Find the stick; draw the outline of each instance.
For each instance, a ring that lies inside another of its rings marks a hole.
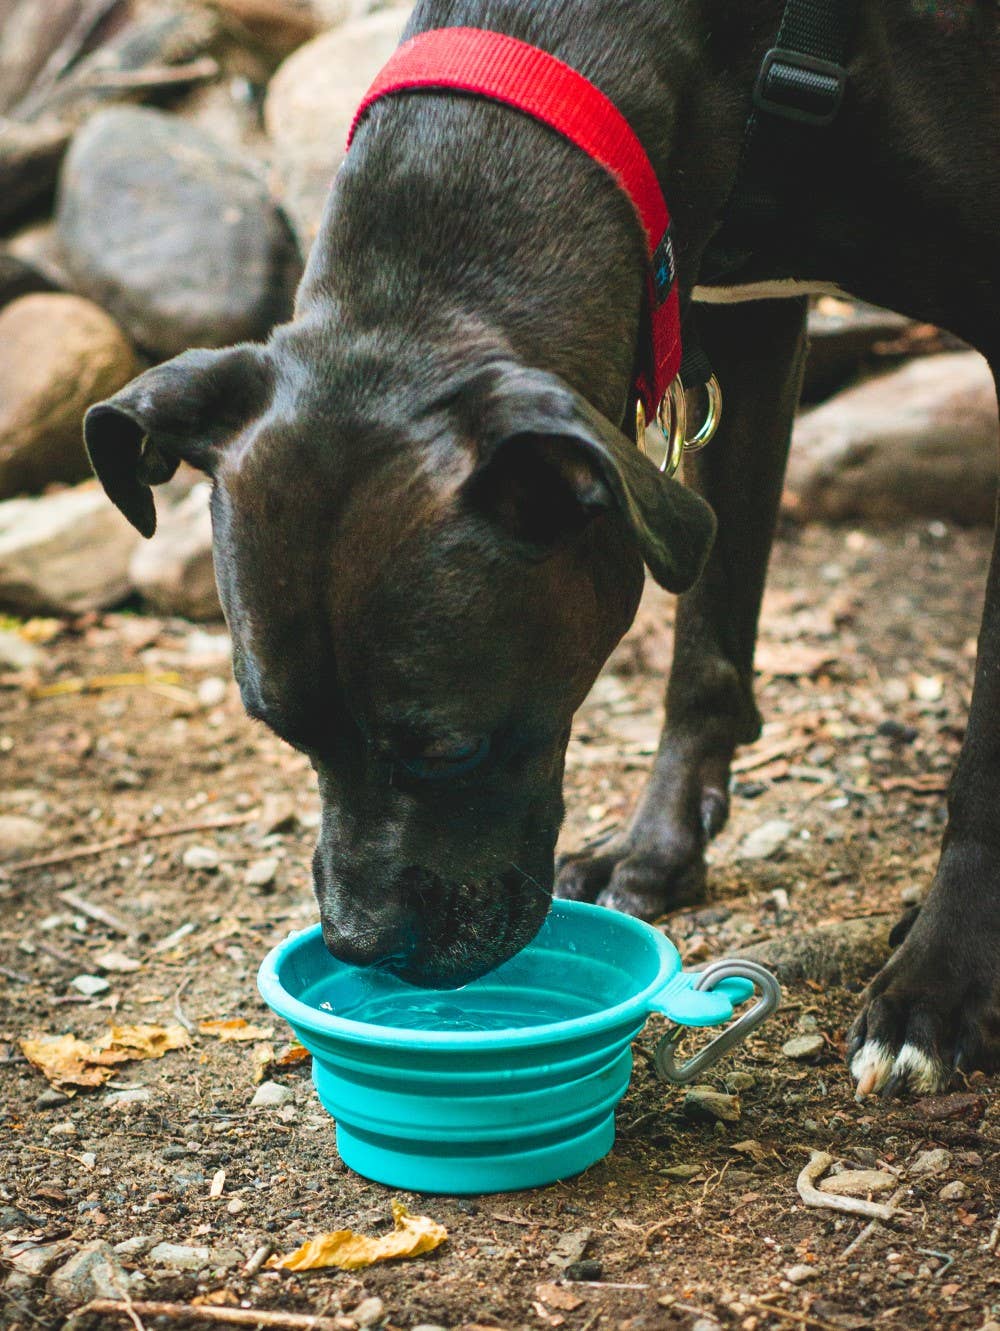
[[[748,1303],[757,1310],[785,1320],[791,1321],[810,1328],[816,1328],[820,1331],[836,1331],[832,1323],[792,1310],[788,1310],[750,1298],[745,1298],[741,1301]]]
[[[990,1235],[988,1239],[984,1242],[983,1247],[986,1252],[991,1252],[995,1251],[1000,1240],[1000,1213],[998,1213],[997,1218]]]
[[[872,1220],[861,1230],[842,1252],[841,1256],[844,1260],[859,1249],[878,1228],[877,1220]],[[887,1204],[893,1210],[906,1192],[906,1187],[897,1190],[892,1196]]]
[[[95,1299],[74,1312],[74,1321],[88,1314],[132,1315],[194,1321],[252,1328],[279,1328],[283,1331],[354,1331],[356,1324],[349,1317],[277,1312],[219,1306],[174,1303],[162,1301]]]
[[[78,86],[88,90],[146,90],[214,79],[220,73],[220,67],[212,57],[205,56],[184,64],[147,67],[135,70],[95,70],[85,78],[80,80]]]
[[[126,937],[133,937],[134,929],[119,918],[98,905],[92,903],[69,889],[56,894],[58,899],[89,918]]]
[[[227,815],[212,819],[151,829],[124,835],[31,859],[0,864],[0,870],[9,874],[25,872],[29,870],[57,865],[140,844],[145,841],[173,837],[208,830],[222,829],[246,824],[255,820],[259,813],[250,813],[235,815]]]
[[[887,1220],[893,1218],[894,1208],[889,1205],[872,1202],[865,1199],[844,1197],[837,1194],[820,1192],[814,1185],[834,1162],[834,1157],[825,1152],[813,1152],[809,1162],[800,1173],[797,1180],[797,1191],[806,1205],[838,1211],[849,1214],[866,1216],[871,1219]]]

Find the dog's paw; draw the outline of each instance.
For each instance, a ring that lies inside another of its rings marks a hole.
[[[909,1091],[924,1095],[944,1089],[955,1071],[1000,1068],[1000,906],[981,880],[977,890],[947,891],[941,875],[920,913],[907,919],[904,942],[866,991],[864,1006],[849,1035],[847,1056],[860,1100],[875,1092],[887,1095]]]
[[[706,876],[702,842],[690,837],[655,846],[643,845],[641,838],[623,833],[606,841],[564,858],[559,866],[555,895],[565,899],[590,901],[645,920],[654,920],[671,909],[703,900],[705,893]]]

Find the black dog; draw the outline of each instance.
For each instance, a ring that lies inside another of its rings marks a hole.
[[[1000,366],[1000,12],[993,0],[967,0],[938,15],[922,0],[871,0],[858,19],[842,110],[772,181],[779,203],[771,224],[746,231],[730,296],[796,298],[701,306],[698,335],[727,395],[725,424],[690,476],[703,497],[660,475],[613,422],[625,422],[643,298],[645,246],[628,199],[588,156],[528,117],[480,99],[419,93],[389,98],[370,110],[336,182],[291,322],[263,345],[187,354],[149,373],[87,417],[87,444],[109,495],[146,535],[155,524],[150,488],[186,458],[212,475],[216,565],[246,708],[313,759],[325,805],[314,876],[328,947],[342,959],[390,965],[417,984],[456,985],[497,965],[530,939],[548,908],[570,718],[637,608],[645,563],[664,586],[683,592],[664,737],[649,786],[631,823],[607,846],[569,858],[557,890],[650,918],[704,891],[703,845],[726,821],[728,769],[735,746],[758,735],[751,674],[756,626],[804,355],[805,289],[824,283],[955,331]],[[555,53],[610,95],[643,142],[670,203],[685,310],[737,180],[754,77],[781,21],[782,0],[537,0],[423,0],[408,32],[459,24],[506,32]],[[1000,1052],[1000,557],[993,557],[969,729],[949,798],[950,820],[937,877],[917,922],[868,993],[850,1045],[862,1091],[905,1083],[927,1090],[944,1082],[951,1062],[992,1067]]]

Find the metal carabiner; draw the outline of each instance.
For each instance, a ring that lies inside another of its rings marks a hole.
[[[660,1039],[654,1051],[654,1062],[657,1073],[663,1080],[679,1085],[689,1084],[728,1051],[742,1041],[778,1008],[781,997],[780,985],[770,971],[752,960],[731,959],[713,963],[700,973],[693,987],[698,990],[712,989],[720,980],[735,977],[750,979],[760,991],[760,996],[752,1007],[729,1026],[704,1048],[680,1065],[675,1062],[674,1049],[687,1028],[680,1026],[671,1030]]]

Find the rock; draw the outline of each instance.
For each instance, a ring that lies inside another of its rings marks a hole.
[[[371,1296],[363,1300],[350,1311],[350,1316],[361,1328],[365,1328],[374,1326],[383,1320],[385,1315],[385,1307],[382,1299],[377,1296]]]
[[[9,251],[0,251],[0,307],[5,306],[22,297],[30,294],[53,291],[57,286],[52,279],[31,264]]]
[[[182,855],[182,862],[185,868],[194,871],[201,871],[212,872],[218,869],[220,861],[219,853],[213,848],[208,846],[194,845],[187,848]]]
[[[878,343],[900,337],[912,324],[906,317],[859,302],[823,297],[809,313],[808,322],[809,345],[801,397],[803,402],[812,403],[827,397],[855,376]]]
[[[889,933],[896,921],[896,916],[887,915],[834,923],[753,945],[736,951],[734,955],[758,961],[773,971],[783,985],[805,980],[828,986],[857,983],[869,979],[890,956]]]
[[[209,1265],[211,1258],[211,1252],[209,1248],[201,1246],[182,1245],[169,1242],[160,1242],[148,1251],[148,1258],[151,1266],[174,1271],[200,1271]]]
[[[273,883],[280,862],[275,857],[268,857],[252,862],[247,869],[244,881],[249,886],[260,888],[266,887]]]
[[[0,609],[28,615],[75,615],[109,607],[123,600],[129,592],[128,562],[139,538],[109,502],[96,482],[33,499],[14,499],[0,503]]]
[[[65,1240],[29,1247],[10,1259],[11,1264],[16,1271],[33,1279],[39,1278],[49,1273],[73,1251],[74,1245]]]
[[[138,372],[139,365],[128,342],[114,321],[93,303],[75,295],[51,293],[24,296],[0,311],[0,452],[0,500],[21,493],[37,491],[54,481],[75,482],[90,476],[90,464],[83,445],[81,423],[88,405],[115,392]]]
[[[135,1235],[114,1245],[115,1252],[124,1256],[143,1256],[156,1244],[157,1240],[154,1236],[144,1235]]]
[[[95,963],[101,970],[113,973],[131,973],[141,968],[141,963],[136,959],[118,951],[109,951],[96,958]]]
[[[294,830],[299,821],[296,805],[290,797],[281,795],[268,795],[262,800],[260,814],[256,824],[258,833],[261,838],[277,833],[288,832]]]
[[[284,1105],[293,1099],[293,1092],[288,1088],[273,1081],[263,1081],[257,1089],[251,1101],[251,1107],[276,1107]]]
[[[568,1264],[564,1269],[565,1276],[568,1280],[577,1281],[602,1281],[604,1277],[603,1265],[598,1261],[591,1259],[584,1259]]]
[[[53,1272],[49,1280],[49,1290],[53,1298],[73,1308],[96,1298],[120,1300],[129,1287],[129,1278],[111,1245],[104,1240],[95,1240],[84,1245],[63,1265]]]
[[[956,1202],[964,1200],[967,1198],[969,1191],[965,1183],[960,1180],[956,1180],[947,1184],[940,1189],[938,1196],[941,1201],[948,1202]]]
[[[161,359],[193,346],[216,346],[265,336],[275,323],[289,316],[301,264],[289,227],[250,161],[228,151],[197,127],[156,110],[119,106],[97,112],[75,136],[62,170],[57,207],[58,236],[77,286],[108,309],[142,349]],[[128,200],[128,206],[108,208],[108,199]]]
[[[0,816],[0,859],[12,854],[24,854],[38,849],[47,839],[47,829],[40,823],[33,819],[19,815],[6,814]]]
[[[311,40],[292,54],[279,68],[270,83],[264,109],[265,125],[273,145],[279,196],[294,226],[304,253],[316,237],[330,184],[346,152],[346,137],[358,105],[380,67],[398,44],[409,10],[404,8],[389,8],[352,20]]]
[[[737,1122],[741,1115],[741,1108],[738,1096],[722,1093],[710,1088],[694,1087],[686,1093],[683,1103],[683,1111],[686,1116],[697,1121],[714,1121]]]
[[[214,4],[225,14],[236,20],[240,30],[248,33],[265,52],[285,55],[316,34],[323,23],[323,16],[317,13],[314,6],[301,0],[213,0]]]
[[[218,620],[222,615],[216,585],[212,555],[212,533],[209,503],[211,488],[208,483],[199,483],[176,505],[164,507],[158,516],[157,530],[153,537],[137,546],[129,567],[129,574],[133,584],[150,608],[161,615],[176,615],[195,620]]]
[[[149,1089],[145,1087],[135,1087],[128,1089],[111,1091],[103,1097],[102,1104],[106,1107],[112,1108],[127,1104],[140,1103],[148,1103],[151,1097]]]
[[[927,1122],[940,1122],[961,1119],[965,1119],[971,1122],[978,1122],[986,1113],[988,1102],[984,1096],[973,1093],[960,1092],[944,1095],[923,1097],[914,1103],[913,1110],[915,1116]]]
[[[663,1168],[659,1172],[664,1176],[681,1181],[688,1181],[704,1174],[704,1167],[694,1164],[679,1164]]]
[[[39,670],[46,664],[46,658],[43,652],[34,644],[21,637],[18,633],[0,628],[0,668],[16,671]]]
[[[794,831],[793,825],[782,819],[775,819],[764,823],[749,833],[741,842],[738,853],[741,858],[753,860],[771,858],[785,843]]]
[[[34,1108],[43,1111],[63,1106],[68,1102],[69,1098],[65,1093],[54,1088],[49,1088],[38,1095],[34,1103]]]
[[[110,987],[109,981],[99,976],[86,974],[82,974],[77,976],[70,981],[70,986],[86,997],[93,997],[108,991]]]
[[[785,1271],[785,1278],[794,1285],[800,1285],[815,1278],[819,1273],[814,1266],[803,1264],[798,1264],[790,1267]]]
[[[227,681],[218,676],[209,676],[199,682],[196,690],[199,703],[203,708],[215,708],[224,702],[228,691]]]
[[[836,1174],[829,1175],[821,1180],[818,1186],[821,1191],[837,1195],[858,1198],[874,1196],[894,1191],[899,1183],[898,1178],[888,1172],[870,1169],[844,1170]]]
[[[995,465],[998,431],[995,389],[987,364],[976,352],[927,356],[865,383],[802,415],[796,425],[783,507],[795,520],[896,519],[918,515],[968,524],[993,522],[995,503]]]
[[[806,1034],[789,1040],[782,1047],[782,1052],[785,1056],[794,1060],[809,1060],[824,1052],[826,1043],[822,1035],[816,1034]]]
[[[951,1164],[951,1153],[942,1147],[919,1152],[913,1163],[909,1165],[908,1172],[912,1177],[931,1176],[942,1174],[947,1171]]]
[[[725,1080],[728,1089],[735,1092],[739,1092],[753,1088],[756,1084],[756,1079],[753,1074],[746,1072],[738,1070],[726,1073]]]

